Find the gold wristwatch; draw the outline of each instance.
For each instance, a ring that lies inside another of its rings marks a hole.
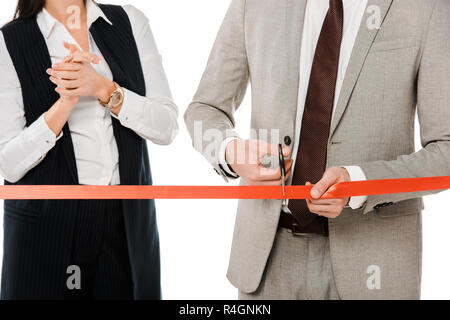
[[[114,109],[118,107],[123,103],[124,99],[124,92],[123,88],[119,86],[115,81],[114,83],[116,89],[111,95],[109,101],[105,103],[99,100],[100,104],[104,107],[106,107],[110,109]]]

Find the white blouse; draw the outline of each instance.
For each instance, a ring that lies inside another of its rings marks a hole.
[[[125,99],[121,110],[117,118],[123,126],[130,128],[143,138],[162,145],[170,144],[178,133],[178,109],[173,101],[157,47],[147,19],[143,13],[132,6],[123,6],[129,16],[140,57],[146,84],[146,96],[144,97],[125,89]],[[10,182],[17,182],[44,159],[46,155],[58,142],[59,138],[48,128],[43,115],[27,128],[25,117],[20,83],[1,32],[0,34],[0,106],[0,175]],[[100,105],[95,97],[81,97],[68,120],[73,143],[80,185],[120,185],[118,148],[114,137],[111,117],[114,116],[105,108]],[[68,50],[63,47],[63,41],[77,43],[63,25],[43,9],[37,16],[37,23],[46,41],[51,57],[52,63],[57,63],[68,55]],[[112,25],[102,11],[92,0],[86,2],[88,28],[98,19],[103,19]],[[104,58],[99,65],[93,65],[96,71],[103,76],[112,80],[112,74]],[[90,51],[103,57],[92,36],[89,34]]]

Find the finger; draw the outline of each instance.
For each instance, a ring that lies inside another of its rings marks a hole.
[[[64,47],[70,51],[70,54],[72,54],[78,51],[82,51],[81,50],[77,45],[64,41],[63,43]]]
[[[99,64],[101,60],[99,59],[101,58],[91,56],[83,55],[74,55],[72,59],[72,62],[81,63],[85,62],[86,63]]]
[[[78,89],[70,89],[72,90],[65,89],[61,87],[58,87],[54,90],[62,96],[67,97],[81,96],[80,95],[80,93]]]
[[[312,185],[308,180],[305,184],[305,186],[312,186]],[[309,200],[310,199],[307,199],[307,203]],[[311,189],[312,191],[312,188]]]
[[[70,55],[62,59],[60,63],[70,63],[72,60],[72,56]]]
[[[292,170],[290,170],[286,172],[285,181],[287,181],[289,179],[292,172]]]
[[[70,51],[70,55],[69,56],[65,58],[67,62],[68,61],[76,59],[80,62],[88,62],[98,64],[103,59],[97,55],[93,53],[83,51],[83,50],[76,45],[67,42],[63,42],[64,47]]]
[[[291,155],[292,149],[288,147],[284,146],[283,147],[283,156],[285,157],[289,157]]]
[[[260,167],[259,172],[259,174],[255,176],[253,180],[261,182],[280,182],[281,184],[281,170],[279,167],[276,169],[269,169],[264,167]],[[285,175],[285,180],[286,182],[289,178],[291,174],[292,170],[288,170]]]
[[[71,80],[73,80],[78,79],[79,75],[79,73],[78,72],[68,71],[55,71],[52,69],[48,69],[47,72],[48,74],[60,79]]]
[[[279,166],[277,169],[274,169],[268,168],[261,166],[258,167],[258,172],[255,180],[262,181],[280,180],[281,182],[281,170]]]
[[[53,77],[50,77],[51,82],[52,82],[57,85],[66,89],[75,89],[79,87],[79,81],[73,80],[67,80],[59,79],[55,77],[51,76]]]
[[[317,200],[313,199],[310,199],[310,202],[315,205],[333,205],[337,204],[337,201],[332,199],[321,199]]]
[[[321,215],[325,216],[329,216],[333,215],[333,210],[332,212],[333,207],[326,205],[318,205],[312,204],[310,200],[307,200],[308,208],[310,212]]]
[[[311,192],[311,196],[315,199],[319,199],[332,185],[336,183],[337,179],[337,177],[330,171],[326,171],[323,176],[321,180],[317,183],[315,185],[312,189]]]
[[[285,160],[285,168],[286,172],[290,170],[291,170],[293,163],[293,159],[287,159],[289,160]]]
[[[249,185],[254,186],[282,186],[281,179],[278,180],[267,181],[255,180],[251,180],[249,183]]]
[[[57,63],[52,66],[52,69],[56,71],[80,71],[82,67],[82,65],[77,63]]]
[[[278,146],[279,145],[271,144],[270,144],[264,141],[261,140],[257,141],[258,145],[257,144],[258,155],[260,159],[268,155],[271,155],[278,156],[279,151]]]
[[[85,62],[89,63],[98,64],[101,62],[102,58],[97,55],[93,53],[87,52],[76,52],[72,54],[72,61],[75,62]]]

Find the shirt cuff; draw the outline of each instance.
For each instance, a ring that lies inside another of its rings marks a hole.
[[[228,164],[226,160],[226,148],[229,142],[239,139],[236,137],[229,137],[222,142],[219,149],[218,160],[218,162],[222,169],[230,176],[234,178],[238,178],[238,175],[232,171]]]
[[[59,140],[63,135],[62,131],[57,138],[55,134],[49,127],[43,115],[25,130],[22,142],[26,150],[33,150],[30,155],[30,158],[23,160],[26,162],[30,161],[32,164],[36,161],[42,160],[47,153],[55,146],[57,140]],[[23,167],[28,167],[29,165],[25,163],[21,163]]]
[[[344,168],[346,169],[349,174],[351,182],[352,181],[366,181],[367,179],[365,174],[361,167],[357,166],[345,166]],[[362,208],[366,202],[368,197],[366,196],[358,196],[356,197],[351,197],[349,203],[349,207],[355,210]]]
[[[49,127],[45,119],[45,115],[43,114],[29,127],[26,134],[27,140],[31,143],[38,143],[41,141],[45,141],[46,144],[53,144],[62,137],[63,133],[61,132],[57,137],[55,134]]]

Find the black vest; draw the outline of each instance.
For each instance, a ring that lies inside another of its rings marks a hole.
[[[43,296],[47,297],[60,296],[60,292],[42,292],[45,281],[61,281],[61,290],[65,290],[66,269],[69,262],[74,223],[77,211],[77,200],[56,201],[52,200],[41,200],[21,201],[5,201],[5,244],[2,277],[2,298]],[[45,40],[36,22],[36,18],[13,21],[2,28],[5,41],[21,84],[27,126],[32,124],[60,98],[54,90],[55,86],[49,79],[45,69],[51,67],[51,60]],[[154,204],[154,200],[123,200],[125,223],[136,298],[145,298],[156,299],[160,298],[159,244]],[[145,97],[146,89],[139,55],[129,18],[121,6],[100,5],[101,9],[112,23],[112,25],[100,18],[91,27],[90,31],[112,72],[114,79],[119,85]],[[76,164],[69,126],[67,123],[63,129],[63,136],[40,164],[25,175],[17,184],[24,185],[79,185]],[[119,164],[121,185],[148,185],[152,184],[146,141],[138,136],[135,132],[121,125],[117,119],[112,118],[113,129],[119,152]]]

